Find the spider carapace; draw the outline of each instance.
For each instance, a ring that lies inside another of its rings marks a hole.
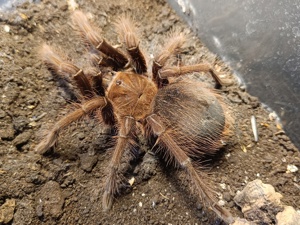
[[[109,87],[108,88],[107,97],[112,103],[114,108],[117,115],[124,116],[131,116],[137,121],[146,118],[146,114],[147,115],[151,113],[151,104],[154,98],[157,93],[157,87],[154,82],[147,77],[139,74],[127,72],[118,72],[113,79]]]
[[[85,71],[66,60],[64,56],[53,51],[50,46],[44,45],[41,50],[41,55],[44,61],[55,73],[68,76],[75,83],[81,94],[81,106],[59,120],[36,147],[36,152],[43,154],[51,148],[56,142],[60,131],[71,123],[98,110],[101,118],[97,117],[101,122],[116,127],[118,131],[116,143],[107,171],[107,176],[104,186],[102,204],[104,210],[108,210],[112,205],[113,199],[119,189],[118,175],[121,159],[130,146],[138,129],[149,140],[154,138],[157,151],[162,151],[163,158],[166,162],[183,168],[191,184],[191,188],[199,199],[225,221],[229,222],[233,221],[231,214],[224,208],[217,204],[216,194],[207,173],[202,170],[198,160],[194,162],[194,158],[201,158],[205,154],[212,154],[218,150],[229,132],[230,122],[229,115],[220,95],[205,84],[196,80],[190,80],[186,74],[198,72],[206,72],[211,74],[217,87],[221,87],[223,83],[211,65],[206,63],[202,63],[191,65],[182,65],[182,63],[174,63],[174,57],[180,53],[186,38],[182,33],[173,32],[161,49],[152,60],[147,60],[140,48],[135,25],[128,17],[121,17],[116,24],[118,34],[123,43],[123,49],[112,47],[99,33],[97,28],[91,25],[84,13],[77,11],[72,16],[73,24],[91,51],[91,59],[93,68]]]

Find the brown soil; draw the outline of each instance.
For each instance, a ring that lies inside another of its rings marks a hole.
[[[85,67],[86,63],[85,50],[79,39],[70,26],[70,12],[66,1],[51,0],[43,0],[37,4],[25,4],[19,7],[16,12],[1,16],[0,23],[0,91],[1,95],[0,114],[0,207],[9,199],[15,199],[14,218],[8,223],[15,224],[223,224],[213,213],[202,207],[201,202],[197,202],[189,191],[187,182],[180,180],[181,175],[172,169],[164,167],[162,161],[151,153],[145,153],[143,163],[141,157],[131,163],[125,177],[135,177],[134,184],[124,188],[121,195],[116,198],[112,210],[105,213],[101,208],[102,182],[105,178],[105,169],[108,163],[112,146],[108,131],[92,120],[85,119],[71,126],[60,136],[58,145],[54,153],[43,156],[34,153],[34,149],[40,139],[40,133],[55,122],[59,118],[71,110],[68,103],[74,100],[74,96],[69,92],[65,92],[66,86],[64,81],[54,78],[41,61],[37,53],[42,43],[46,42],[58,46],[74,59],[77,65]],[[236,216],[242,216],[240,210],[232,200],[237,190],[242,190],[246,183],[258,178],[274,186],[283,196],[283,202],[296,208],[300,206],[299,188],[300,172],[286,173],[289,163],[300,168],[300,157],[299,152],[276,123],[269,118],[269,112],[265,110],[256,98],[249,95],[235,82],[232,86],[222,88],[221,92],[235,119],[235,128],[234,135],[222,151],[208,163],[211,168],[211,177],[220,193],[220,199],[225,200],[225,206]],[[204,47],[195,35],[163,0],[131,0],[119,2],[102,0],[82,0],[77,2],[82,10],[98,25],[103,29],[103,35],[113,43],[118,43],[112,24],[118,15],[126,13],[134,16],[140,25],[141,44],[146,52],[153,53],[163,41],[169,31],[174,27],[186,33],[190,33],[189,46],[182,56],[188,63],[205,60],[213,65],[229,79],[233,79],[231,72],[226,66]],[[250,121],[252,115],[256,117],[259,139],[258,143],[254,142]],[[149,151],[149,147],[142,145],[141,149]]]

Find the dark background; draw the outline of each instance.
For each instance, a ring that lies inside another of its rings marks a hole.
[[[257,97],[268,107],[275,111],[280,118],[285,130],[295,144],[300,148],[300,75],[300,3],[298,0],[284,1],[274,1],[251,0],[239,1],[229,0],[225,1],[221,0],[214,0],[210,1],[200,0],[168,0],[173,7],[193,28],[207,47],[221,57],[226,63],[230,65],[234,72],[241,79],[241,83],[245,85],[249,93]]]

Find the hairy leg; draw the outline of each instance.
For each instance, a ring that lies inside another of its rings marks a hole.
[[[64,60],[65,56],[62,56],[56,53],[52,50],[50,46],[44,44],[41,49],[40,52],[42,58],[46,65],[53,69],[55,73],[64,75],[71,76],[73,80],[74,80],[82,95],[86,98],[90,98],[94,96],[94,93],[91,85],[88,79],[81,69],[77,67],[70,62]]]
[[[117,21],[116,25],[120,38],[124,43],[127,51],[131,57],[132,59],[132,64],[133,68],[135,68],[136,73],[141,74],[147,72],[147,67],[145,58],[141,51],[139,47],[139,42],[138,38],[136,34],[136,28],[133,22],[130,18],[126,17],[122,17]]]
[[[107,211],[111,208],[114,196],[118,191],[118,173],[120,165],[120,162],[122,158],[123,154],[129,143],[130,137],[131,132],[135,124],[135,122],[134,118],[129,116],[125,116],[120,122],[120,128],[119,130],[117,143],[115,148],[110,162],[108,168],[108,175],[104,188],[104,192],[102,202],[103,210]]]
[[[40,154],[43,154],[52,147],[56,143],[59,132],[64,128],[73,122],[76,121],[85,115],[86,115],[99,108],[104,108],[107,104],[107,100],[103,97],[97,97],[85,102],[85,103],[81,105],[81,108],[77,109],[74,111],[68,114],[59,120],[49,132],[47,136],[36,146],[35,151]]]
[[[185,170],[190,177],[192,183],[197,193],[200,200],[205,204],[205,203],[221,218],[225,221],[229,223],[233,222],[232,215],[225,209],[219,206],[216,199],[214,195],[214,191],[212,189],[208,184],[206,180],[206,175],[202,172],[196,169],[193,165],[190,159],[184,150],[179,147],[168,132],[162,123],[160,119],[156,114],[152,114],[146,118],[147,125],[149,126],[153,134],[157,136],[157,140],[156,144],[160,145],[166,148],[170,157]]]
[[[159,76],[159,70],[163,68],[165,65],[168,59],[169,59],[173,56],[179,53],[185,41],[185,36],[182,34],[178,32],[174,32],[169,38],[165,45],[161,51],[154,59],[152,69],[153,78],[154,82],[156,82],[159,88],[163,86],[167,81],[167,79],[164,79]]]
[[[159,70],[159,76],[163,79],[165,79],[169,77],[177,77],[188,73],[195,72],[207,72],[211,73],[212,76],[216,83],[216,87],[220,87],[224,85],[222,81],[210,64],[206,63],[202,63],[193,65],[177,66],[166,66]]]
[[[115,62],[115,60],[108,56],[101,53],[102,52],[97,51],[95,52],[94,52],[90,55],[91,61],[92,62],[94,66],[101,68],[103,67],[108,68],[112,68],[113,71],[117,71],[120,70],[120,66]],[[125,68],[127,66],[126,64]]]
[[[72,19],[75,25],[78,29],[84,41],[95,47],[98,50],[104,54],[104,59],[109,60],[113,61],[114,65],[113,67],[117,70],[123,69],[127,65],[128,61],[128,60],[125,54],[121,51],[115,48],[111,45],[96,32],[97,29],[90,24],[86,16],[80,11],[75,11],[73,15],[72,14]]]
[[[103,80],[103,76],[102,72],[97,69],[99,68],[94,67],[90,67],[86,69],[85,68],[85,73],[91,83],[92,88],[96,95],[101,96],[105,96],[105,85]]]

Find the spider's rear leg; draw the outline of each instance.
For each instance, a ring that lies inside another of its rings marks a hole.
[[[152,114],[146,118],[147,124],[150,128],[153,134],[157,136],[157,140],[156,144],[165,147],[166,151],[169,151],[168,154],[171,158],[185,170],[189,176],[194,188],[195,188],[199,198],[205,205],[205,203],[221,218],[225,221],[229,223],[233,223],[233,218],[231,214],[225,209],[219,206],[215,197],[214,192],[207,182],[206,174],[196,169],[193,165],[190,159],[183,149],[179,147],[173,139],[172,136],[166,129],[158,115]]]
[[[81,108],[77,109],[74,111],[68,114],[59,120],[50,131],[46,137],[36,146],[35,151],[40,154],[43,154],[53,146],[56,142],[59,132],[73,122],[76,121],[86,115],[99,108],[103,108],[107,105],[107,101],[105,97],[98,97],[87,101],[83,104],[82,103]]]
[[[94,96],[94,92],[93,91],[92,86],[86,75],[83,72],[83,70],[74,65],[70,62],[62,59],[67,57],[61,56],[53,51],[50,46],[44,44],[41,50],[41,54],[42,58],[46,65],[53,69],[55,73],[63,75],[71,76],[72,78],[76,83],[76,85],[79,89],[84,98],[90,98]]]
[[[87,18],[82,11],[75,11],[72,17],[72,19],[74,23],[78,29],[83,39],[88,43],[104,54],[106,59],[108,59],[112,61],[114,65],[112,66],[117,69],[115,70],[120,70],[126,67],[128,63],[128,60],[125,54],[121,51],[115,48],[111,45],[96,32],[97,29],[90,24]]]
[[[169,77],[177,77],[188,73],[197,72],[207,72],[211,73],[212,76],[215,81],[216,85],[216,88],[219,88],[226,84],[223,82],[216,72],[211,66],[210,64],[206,63],[202,63],[193,65],[177,66],[166,66],[162,68],[158,71],[158,74],[161,79],[165,79]]]
[[[124,152],[128,146],[130,139],[131,132],[134,128],[135,122],[134,118],[129,116],[126,116],[120,120],[120,127],[118,135],[117,143],[115,149],[114,149],[112,157],[108,167],[108,175],[104,188],[104,192],[102,202],[103,210],[106,211],[110,209],[111,208],[114,196],[118,193],[118,181],[120,181],[118,177],[118,174],[121,160],[124,153]]]
[[[145,58],[141,51],[139,47],[139,42],[138,38],[136,34],[136,28],[133,22],[130,18],[126,17],[121,17],[123,18],[120,18],[116,24],[116,25],[120,38],[124,43],[127,51],[131,57],[132,59],[132,65],[135,69],[136,73],[141,74],[147,72],[147,67]]]

